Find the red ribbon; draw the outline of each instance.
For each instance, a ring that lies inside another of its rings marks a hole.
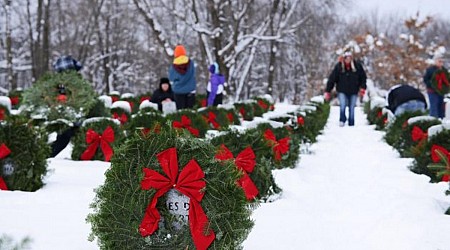
[[[0,159],[3,159],[8,156],[11,152],[9,148],[3,143],[0,146]],[[6,183],[2,177],[0,175],[0,190],[10,190],[7,187]]]
[[[2,108],[0,108],[0,121],[5,119],[6,117],[6,113],[4,109]]]
[[[262,100],[258,100],[258,104],[262,109],[267,110],[269,109],[269,106]]]
[[[245,107],[241,107],[239,110],[239,113],[243,116],[241,117],[245,117],[246,112],[244,108]]]
[[[428,136],[420,127],[416,126],[414,126],[411,132],[411,136],[413,141],[415,142],[420,140],[421,141],[426,140]]]
[[[119,120],[121,124],[123,124],[127,122],[128,120],[128,118],[126,114],[124,113],[123,112],[120,116],[116,113],[113,113],[113,118]]]
[[[377,118],[381,118],[383,115],[382,111],[380,111],[382,110],[378,111],[377,116]]]
[[[115,96],[111,96],[112,103],[113,103],[119,100],[119,97]]]
[[[245,195],[248,200],[252,200],[258,195],[259,191],[254,183],[251,179],[248,174],[249,173],[253,172],[254,168],[256,164],[254,152],[251,147],[248,147],[238,154],[235,159],[230,150],[223,144],[220,147],[220,151],[216,154],[215,158],[221,160],[234,160],[236,166],[243,172],[243,176],[238,180],[238,185],[243,188]]]
[[[67,96],[62,94],[59,94],[57,97],[57,101],[63,103],[65,103],[67,100]]]
[[[177,121],[173,121],[172,126],[175,128],[183,128],[187,129],[190,133],[197,137],[199,136],[199,131],[191,126],[191,121],[186,115],[182,115],[181,120],[181,122]]]
[[[208,219],[200,204],[201,200],[203,199],[206,182],[202,179],[205,175],[201,168],[194,159],[190,160],[181,172],[179,172],[176,148],[170,148],[157,154],[157,158],[161,166],[163,171],[166,176],[162,175],[156,171],[148,168],[143,168],[144,178],[141,182],[141,189],[146,190],[153,188],[157,190],[150,203],[147,207],[142,221],[139,228],[140,234],[145,237],[154,233],[158,228],[158,224],[160,220],[160,215],[156,207],[159,198],[173,188],[190,198],[189,221],[190,229],[194,243],[197,249],[206,250],[215,239],[215,234],[209,226]]]
[[[436,163],[440,162],[441,160],[441,158],[439,154],[437,153],[439,152],[443,155],[447,157],[447,162],[449,162],[450,164],[450,152],[445,148],[441,146],[435,145],[433,145],[431,149],[431,157],[433,162]],[[450,175],[443,175],[441,180],[446,182],[450,181]],[[447,170],[450,171],[450,166],[447,166]]]
[[[230,123],[233,124],[234,122],[234,117],[233,113],[229,112],[227,113],[227,117]]]
[[[100,135],[90,128],[86,133],[86,143],[89,144],[88,148],[83,152],[81,156],[81,160],[91,160],[94,156],[99,146],[103,152],[105,161],[109,161],[113,155],[113,150],[109,143],[114,142],[114,131],[110,125],[103,131],[102,135]]]
[[[142,96],[140,99],[140,103],[141,103],[146,100],[150,100],[150,97],[148,96]]]
[[[302,116],[298,116],[300,117],[297,117],[297,124],[301,126],[305,126],[304,125],[305,122],[303,117]]]
[[[286,137],[279,140],[277,140],[273,132],[269,129],[267,129],[264,134],[265,139],[267,139],[272,145],[276,160],[281,160],[281,156],[282,154],[286,154],[289,150],[289,137]]]
[[[201,107],[206,107],[207,105],[207,100],[206,99],[202,99],[200,103],[201,105]]]
[[[213,125],[214,129],[218,129],[220,128],[220,124],[216,121],[216,114],[213,112],[209,111],[208,114],[208,116],[206,118],[207,123],[209,123]]]
[[[14,97],[10,97],[11,102],[12,106],[13,104],[14,106],[19,104],[19,100],[20,101],[18,96],[12,96]]]
[[[439,72],[441,73],[436,74],[437,87],[439,90],[442,90],[443,84],[444,84],[448,86],[449,86],[449,83],[445,73],[443,72]]]

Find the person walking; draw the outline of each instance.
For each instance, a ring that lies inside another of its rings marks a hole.
[[[177,109],[193,108],[195,101],[196,84],[195,69],[195,65],[194,61],[187,57],[185,48],[181,45],[177,45],[174,50],[174,59],[173,63],[169,68],[169,79],[172,84],[172,89],[174,93],[175,100]]]
[[[429,100],[429,112],[430,116],[439,118],[443,118],[445,114],[444,99],[445,92],[448,92],[450,78],[449,80],[448,77],[449,74],[447,69],[443,66],[444,62],[442,55],[435,55],[433,59],[435,64],[427,68],[423,78],[423,80],[427,88],[427,92]],[[438,75],[443,77],[441,79],[437,79],[442,77],[438,77]],[[443,88],[448,89],[444,92]],[[436,84],[433,84],[433,80]],[[440,85],[441,89],[438,89]]]
[[[386,106],[395,116],[399,116],[405,112],[409,112],[420,111],[425,112],[427,106],[426,101],[424,96],[419,89],[413,87],[405,84],[399,84],[390,88],[386,96]]]
[[[207,86],[207,106],[217,106],[218,104],[222,104],[223,99],[223,95],[222,93],[224,89],[225,77],[221,74],[219,72],[219,65],[216,63],[214,63],[210,65],[209,69],[210,75],[210,79]]]
[[[367,76],[361,64],[355,60],[354,60],[351,52],[347,50],[344,54],[342,59],[335,66],[328,79],[326,90],[324,96],[325,100],[329,101],[331,97],[330,93],[335,86],[340,105],[340,111],[339,126],[344,126],[347,120],[346,113],[346,107],[348,107],[348,126],[354,126],[354,109],[356,105],[358,92],[363,97],[365,93]]]
[[[159,88],[153,92],[153,94],[151,97],[151,102],[158,104],[158,110],[162,111],[162,104],[165,103],[174,101],[174,95],[168,78],[161,78],[160,81]]]

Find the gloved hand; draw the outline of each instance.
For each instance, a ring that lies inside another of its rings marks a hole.
[[[325,92],[324,95],[324,97],[325,101],[329,101],[331,98],[331,94],[329,92]]]
[[[362,97],[364,97],[366,90],[362,88],[361,88],[359,92],[359,95]]]

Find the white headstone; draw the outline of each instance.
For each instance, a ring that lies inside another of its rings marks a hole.
[[[180,193],[176,190],[172,189],[167,192],[167,195],[166,206],[169,213],[176,216],[177,218],[173,225],[175,228],[179,230],[183,225],[187,225],[189,221],[189,215],[190,203],[189,205],[190,200],[188,197]]]
[[[445,107],[445,118],[443,119],[447,120],[450,120],[450,101],[448,102],[446,102]]]
[[[176,113],[175,112],[177,111],[176,107],[176,103],[174,102],[166,102],[162,103],[162,110],[164,114]]]

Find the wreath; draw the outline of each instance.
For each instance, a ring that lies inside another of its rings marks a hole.
[[[46,159],[50,153],[50,149],[46,142],[46,137],[38,133],[34,128],[20,122],[11,121],[7,123],[0,123],[0,189],[9,190],[36,191],[44,185],[43,178],[47,171],[47,163]]]
[[[118,149],[110,168],[106,173],[105,183],[97,191],[96,199],[92,205],[94,212],[87,217],[92,226],[91,241],[97,236],[100,249],[239,249],[253,226],[250,216],[250,211],[243,191],[235,183],[242,175],[229,161],[221,162],[214,158],[216,151],[209,143],[190,137],[179,137],[178,132],[165,124],[159,132],[146,137],[134,136]]]
[[[440,68],[442,69],[437,69],[433,74],[432,78],[431,79],[431,86],[434,91],[438,94],[443,96],[444,95],[450,92],[450,75],[448,71],[444,68]]]

